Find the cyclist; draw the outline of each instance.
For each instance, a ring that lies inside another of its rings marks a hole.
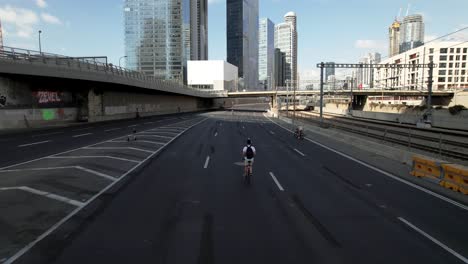
[[[242,153],[244,159],[245,171],[245,175],[243,176],[246,176],[248,172],[247,171],[249,163],[250,165],[250,174],[252,174],[252,170],[255,154],[256,156],[256,150],[254,146],[252,146],[252,143],[250,138],[248,139],[247,140],[247,145],[243,148]]]
[[[297,138],[302,138],[304,136],[303,131],[303,127],[301,126],[299,126],[296,128],[295,135]]]

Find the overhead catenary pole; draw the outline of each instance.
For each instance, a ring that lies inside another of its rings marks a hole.
[[[427,106],[427,110],[426,121],[432,122],[432,97],[433,79],[433,75],[434,63],[431,61],[429,64],[428,84],[428,93]]]
[[[324,62],[321,62],[320,67],[320,121],[322,125],[323,123],[323,93],[324,79],[323,81],[324,75]]]

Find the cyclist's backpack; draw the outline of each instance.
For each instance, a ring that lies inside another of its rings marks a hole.
[[[248,159],[252,159],[254,156],[254,152],[251,146],[247,146],[246,154],[246,158]]]

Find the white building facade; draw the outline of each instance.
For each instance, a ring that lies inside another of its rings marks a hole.
[[[451,90],[468,88],[468,68],[467,70],[468,43],[458,42],[432,42],[387,59],[381,62],[381,64],[427,64],[432,61],[436,66],[433,71],[433,90]],[[381,87],[406,90],[426,90],[428,85],[429,68],[411,68],[375,69],[375,81],[377,86]]]
[[[295,12],[289,12],[284,16],[285,22],[275,25],[275,47],[285,54],[285,61],[286,65],[285,70],[285,82],[292,85],[297,84],[297,49],[298,43],[297,22],[297,18]]]
[[[188,85],[196,88],[214,90],[220,91],[224,90],[229,91],[238,91],[238,68],[233,65],[221,60],[209,60],[207,61],[188,61],[188,74],[187,72]]]
[[[376,85],[375,80],[375,72],[373,68],[358,68],[356,71],[356,77],[357,87],[361,89],[374,88],[375,88]],[[381,54],[379,53],[373,52],[375,53],[370,53],[366,56],[362,58],[361,57],[360,63],[369,64],[379,64],[381,61]]]

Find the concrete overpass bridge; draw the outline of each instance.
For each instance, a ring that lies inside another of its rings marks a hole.
[[[400,96],[428,96],[428,92],[419,90],[353,90],[352,94],[358,96],[379,96],[383,95]],[[260,97],[290,96],[294,95],[294,91],[248,91],[244,92],[228,92],[227,95],[230,98]],[[320,95],[320,90],[298,90],[295,92],[296,96],[305,96]],[[452,91],[433,91],[432,96],[435,97],[452,97],[455,93]],[[324,91],[324,94],[331,95],[352,95],[350,90],[334,90],[332,91]]]
[[[210,109],[217,106],[216,99],[227,97],[227,92],[201,90],[182,85],[176,82],[154,78],[141,73],[129,70],[91,58],[77,58],[35,51],[6,47],[0,51],[0,128],[19,128],[40,126],[65,122],[82,121],[99,121],[128,118],[139,116],[188,112]]]

